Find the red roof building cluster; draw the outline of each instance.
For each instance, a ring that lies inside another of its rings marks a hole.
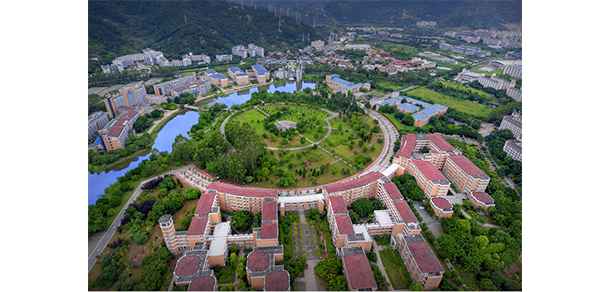
[[[261,226],[261,239],[269,239],[278,238],[278,224],[276,223],[263,223]]]
[[[108,132],[108,136],[114,137],[118,137],[123,129],[124,126],[127,121],[131,120],[134,116],[138,115],[139,114],[135,111],[131,110],[127,112],[122,116],[120,118],[113,126]]]
[[[249,188],[237,187],[233,185],[220,182],[212,182],[207,188],[210,190],[214,190],[218,192],[234,195],[248,197],[272,197],[277,198],[278,194],[278,189],[267,189]]]
[[[344,255],[345,268],[347,272],[347,276],[352,290],[371,288],[377,287],[374,276],[370,267],[369,262],[365,254],[360,254],[356,255]]]
[[[215,283],[215,279],[211,276],[202,276],[195,278],[190,284],[188,290],[191,291],[213,291],[214,289]]]
[[[444,139],[438,135],[436,134],[426,134],[426,137],[432,141],[432,143],[442,151],[451,151],[456,149]]]
[[[277,205],[276,201],[264,201],[262,205],[262,221],[273,220],[277,220]]]
[[[198,203],[197,206],[196,210],[194,214],[209,214],[213,205],[214,199],[216,195],[215,193],[202,193]]]
[[[445,271],[444,270],[428,244],[427,242],[423,241],[421,242],[408,242],[407,245],[412,254],[415,261],[419,269],[423,273],[430,273],[434,272]]]
[[[403,197],[402,195],[394,183],[386,183],[382,185],[385,187],[385,188],[389,196],[392,200],[397,199],[403,199]]]
[[[440,197],[435,197],[431,199],[432,203],[437,207],[445,210],[452,209],[452,206],[450,202],[444,198]]]
[[[267,269],[270,265],[270,254],[265,251],[259,251],[257,252],[253,252],[248,255],[247,262],[247,268],[251,271],[253,272],[258,271],[263,271]]]
[[[397,153],[394,157],[402,157],[409,158],[413,152],[416,142],[416,136],[417,135],[413,134],[402,135],[401,144],[403,146]]]
[[[290,289],[289,283],[290,281],[288,273],[285,271],[274,271],[268,273],[265,277],[265,291],[286,291]]]
[[[351,220],[349,216],[344,215],[342,216],[337,216],[335,217],[336,223],[339,233],[340,234],[355,234]]]

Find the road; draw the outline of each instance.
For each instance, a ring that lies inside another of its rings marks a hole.
[[[110,241],[124,216],[124,214],[129,205],[134,202],[137,197],[138,197],[142,190],[141,188],[142,184],[165,174],[155,177],[151,178],[141,182],[133,193],[132,195],[104,234],[100,239],[93,251],[89,256],[88,261],[88,272],[93,267],[102,251]],[[178,169],[174,170],[167,173],[166,174],[173,174],[178,173],[183,170],[193,167],[193,165],[189,165]]]

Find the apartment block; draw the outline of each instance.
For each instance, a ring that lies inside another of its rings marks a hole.
[[[457,188],[461,192],[471,191],[484,192],[490,180],[488,176],[463,155],[451,155],[447,158],[444,168],[443,166],[442,172]]]
[[[156,95],[166,95],[170,94],[172,89],[190,84],[197,80],[196,72],[188,75],[175,79],[157,84],[153,85],[153,88]]]
[[[507,129],[511,131],[513,133],[513,137],[517,138],[521,138],[522,134],[522,117],[520,113],[518,111],[514,110],[512,114],[504,116],[499,128],[499,130]]]
[[[450,182],[442,174],[431,162],[420,160],[411,160],[407,168],[407,172],[415,178],[419,187],[424,191],[425,195],[429,198],[439,196],[443,197],[446,196],[450,186]]]
[[[430,122],[430,116],[428,116],[418,113],[413,113],[412,116],[414,120],[414,126],[417,127],[422,127],[426,125]]]
[[[145,97],[145,99],[147,103],[155,104],[159,104],[167,102],[167,97],[162,95],[147,94]]]
[[[362,247],[342,247],[340,256],[343,264],[343,273],[346,279],[349,292],[350,291],[377,291],[378,288],[366,255]]]
[[[90,140],[96,136],[98,135],[99,130],[103,128],[110,122],[108,113],[106,112],[101,111],[97,111],[88,116],[88,139]]]
[[[206,69],[205,74],[206,79],[211,80],[213,85],[218,86],[223,88],[228,86],[229,82],[229,79],[225,76],[219,73],[218,73],[214,70],[207,70]]]
[[[444,167],[447,157],[452,154],[457,155],[462,153],[460,150],[456,149],[450,144],[437,134],[408,134],[402,136],[401,147],[394,156],[393,162],[399,164],[403,169],[408,169],[410,161],[417,160],[430,161],[439,171]],[[424,149],[428,149],[428,151],[424,153]]]
[[[217,55],[215,56],[216,62],[231,61],[232,61],[232,55],[228,55],[225,54],[221,55]]]
[[[133,126],[139,117],[139,113],[134,111],[128,111],[123,113],[116,118],[109,122],[104,128],[99,131],[104,148],[107,152],[108,151],[126,147],[126,142],[128,135],[133,132]]]
[[[315,195],[302,196],[278,197],[277,202],[279,206],[280,215],[285,215],[285,211],[296,211],[300,209],[307,210],[315,208],[320,212],[324,211],[325,206],[323,194],[313,194]]]
[[[425,291],[430,291],[438,288],[443,277],[444,270],[428,244],[422,235],[408,235],[398,234],[397,236],[392,238],[392,244],[394,249],[398,251],[405,264],[413,282],[417,283],[421,283]]]
[[[262,211],[262,206],[264,198],[274,198],[276,201],[278,196],[278,191],[274,189],[264,189],[237,187],[229,184],[218,182],[213,182],[208,186],[208,190],[216,191],[218,197],[220,209],[230,212],[235,212],[243,210],[247,210],[252,214],[254,214]]]
[[[504,145],[503,150],[508,156],[515,160],[522,162],[522,142],[519,140],[507,140]]]
[[[361,198],[372,198],[377,192],[377,180],[384,176],[378,172],[372,172],[353,180],[343,183],[339,183],[328,185],[322,187],[324,195],[327,201],[329,196],[341,196],[347,206],[351,206],[352,203]]]
[[[514,88],[508,88],[507,91],[507,96],[511,97],[512,98],[516,101],[518,102],[522,102],[522,93],[521,89],[519,89],[512,87]]]
[[[135,107],[146,102],[146,92],[144,83],[140,81],[140,83],[132,87],[122,90],[115,94],[111,96],[107,96],[104,100],[105,105],[110,118],[113,118],[121,114],[119,107]]]
[[[505,66],[504,69],[503,74],[506,74],[514,78],[518,78],[521,79],[522,77],[522,65],[507,65],[509,66]]]
[[[478,80],[478,81],[481,85],[485,87],[489,87],[493,88],[497,90],[508,89],[511,85],[515,86],[512,82],[496,76],[489,77],[481,76]]]

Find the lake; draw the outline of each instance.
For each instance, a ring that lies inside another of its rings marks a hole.
[[[209,103],[208,106],[212,106],[216,103],[226,104],[230,108],[233,104],[240,105],[250,100],[252,93],[259,91],[259,88],[267,90],[268,93],[281,92],[287,92],[291,93],[297,91],[301,91],[307,88],[315,89],[316,82],[306,82],[302,81],[298,83],[296,82],[285,82],[279,83],[247,89],[235,92],[226,97],[217,98],[215,101]]]

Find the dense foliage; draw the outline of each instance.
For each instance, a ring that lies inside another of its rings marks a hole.
[[[503,150],[506,140],[513,139],[513,135],[509,130],[497,130],[490,133],[485,139],[490,152],[494,160],[501,168],[496,170],[499,176],[507,176],[513,180],[517,185],[521,186],[522,178],[522,163],[509,157]]]
[[[405,200],[410,199],[420,200],[424,198],[425,194],[423,190],[419,186],[415,178],[411,175],[407,173],[403,173],[405,174],[399,176],[395,176],[392,180],[405,199]]]

